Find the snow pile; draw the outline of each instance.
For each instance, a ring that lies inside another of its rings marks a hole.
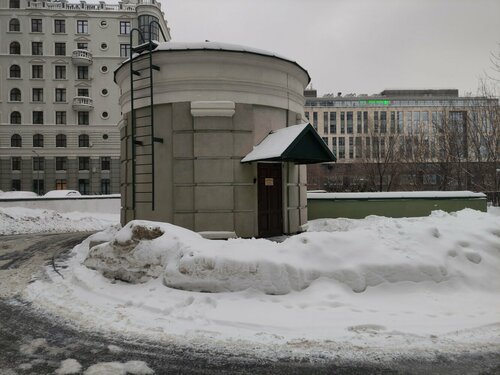
[[[484,280],[485,273],[500,281],[497,275],[500,243],[500,223],[492,223],[488,216],[472,210],[464,210],[454,215],[437,210],[429,218],[395,219],[371,216],[364,220],[317,220],[310,223],[309,232],[289,238],[282,243],[260,240],[231,239],[227,241],[213,241],[204,239],[192,232],[169,224],[134,220],[117,233],[113,241],[92,248],[84,264],[99,271],[106,277],[134,283],[142,283],[162,276],[165,286],[192,291],[217,292],[240,291],[252,288],[268,294],[284,294],[305,289],[320,278],[332,279],[358,293],[383,283],[414,282],[452,282],[480,288],[491,288],[491,280]]]
[[[28,285],[24,297],[40,307],[89,329],[179,343],[183,345],[200,345],[211,350],[225,350],[275,358],[294,356],[309,358],[358,358],[364,360],[408,353],[433,356],[440,351],[456,353],[500,350],[500,299],[500,210],[490,209],[488,213],[466,210],[450,214],[438,211],[428,217],[412,218],[396,218],[370,217],[359,220],[338,219],[316,220],[309,223],[309,232],[291,237],[281,244],[262,239],[209,241],[188,230],[162,223],[135,221],[120,230],[113,228],[93,235],[75,248],[63,267],[57,269],[64,279],[50,267],[45,269],[44,277]]]
[[[32,233],[54,232],[54,233],[104,230],[111,225],[115,225],[119,223],[119,215],[72,212],[73,213],[59,213],[53,210],[39,209],[32,209],[20,207],[6,207],[0,209],[0,235]]]
[[[7,192],[0,192],[0,198],[3,199],[10,199],[29,198],[35,198],[39,196],[36,193],[28,191],[11,191]]]

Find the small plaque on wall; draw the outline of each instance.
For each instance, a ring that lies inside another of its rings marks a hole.
[[[265,186],[274,186],[274,179],[272,178],[265,178]]]

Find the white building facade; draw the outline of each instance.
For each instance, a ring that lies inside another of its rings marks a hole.
[[[4,0],[0,6],[0,155],[0,190],[30,190],[40,194],[53,189],[75,189],[84,194],[104,194],[119,193],[120,179],[120,139],[117,124],[120,120],[119,89],[113,82],[113,71],[129,54],[130,31],[134,28],[142,29],[145,40],[148,36],[150,21],[157,21],[166,40],[170,40],[170,33],[159,3],[155,0],[131,0],[108,6],[103,0],[97,4],[73,3],[62,1]],[[152,27],[152,39],[162,39],[158,27]]]

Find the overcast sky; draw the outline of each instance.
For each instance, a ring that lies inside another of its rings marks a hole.
[[[171,30],[173,41],[201,41],[205,40],[235,43],[261,48],[278,53],[296,61],[307,70],[312,78],[313,87],[321,94],[332,92],[375,94],[386,88],[459,88],[461,95],[468,91],[476,93],[478,80],[485,72],[491,71],[490,52],[500,53],[500,0],[160,0]]]

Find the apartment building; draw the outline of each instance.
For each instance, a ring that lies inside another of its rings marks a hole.
[[[113,82],[113,72],[130,53],[129,37],[132,28],[139,28],[145,41],[149,39],[149,26],[151,21],[157,21],[168,42],[170,34],[160,3],[156,0],[124,0],[115,5],[101,1],[95,4],[85,2],[71,3],[65,0],[3,0],[0,6],[0,137],[0,190],[30,190],[39,194],[56,189],[75,189],[84,194],[101,194],[120,193],[120,137],[117,124],[120,120],[119,89]],[[160,31],[154,22],[151,28],[152,39],[160,40]],[[134,44],[140,42],[138,33],[134,33]]]
[[[330,94],[318,97],[315,90],[306,90],[305,116],[337,157],[337,164],[309,168],[309,188],[339,191],[362,190],[386,190],[455,189],[494,190],[498,187],[497,169],[500,156],[500,121],[498,99],[483,97],[460,97],[457,89],[437,90],[385,90],[376,95]]]

